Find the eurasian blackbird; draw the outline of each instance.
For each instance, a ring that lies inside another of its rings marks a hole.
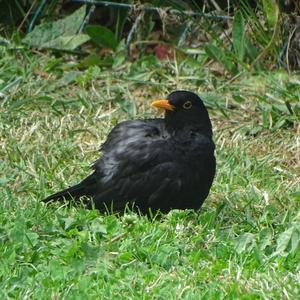
[[[148,214],[149,211],[166,213],[173,209],[199,209],[208,195],[215,174],[216,164],[214,153],[215,146],[212,137],[212,125],[207,111],[201,99],[194,93],[186,91],[174,91],[166,99],[153,101],[152,106],[165,109],[165,118],[160,118],[141,120],[132,120],[121,122],[112,129],[101,149],[102,155],[92,166],[94,172],[78,184],[50,196],[43,201],[47,202],[56,200],[71,199],[78,200],[83,196],[87,196],[97,209],[123,212],[126,207]]]

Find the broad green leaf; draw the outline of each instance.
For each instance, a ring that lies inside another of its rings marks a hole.
[[[297,235],[297,241],[296,241],[294,236],[295,228],[296,227],[292,226],[280,234],[277,240],[277,246],[275,251],[272,256],[280,255],[285,256],[287,256],[289,253],[288,249],[291,242],[292,236],[293,238],[293,244],[292,248],[295,249],[295,245],[298,244],[299,239],[299,235]]]
[[[234,18],[233,25],[232,37],[233,41],[233,46],[236,54],[239,60],[242,61],[245,53],[245,23],[244,18],[241,12],[237,11]]]
[[[28,245],[32,246],[32,247],[37,245],[38,243],[39,235],[37,233],[33,232],[26,232],[25,234],[26,240]]]
[[[67,230],[68,230],[77,224],[77,220],[73,217],[65,217],[67,218],[63,218],[64,224],[64,229]]]
[[[291,248],[290,252],[293,254],[299,249],[300,241],[300,235],[299,230],[295,229],[292,234],[291,239]]]
[[[223,49],[219,49],[219,48],[212,44],[206,44],[205,46],[205,50],[208,56],[212,58],[222,64],[226,70],[228,70],[231,74],[235,74],[237,73],[237,69],[235,65],[232,61],[230,57],[227,57]]]
[[[126,59],[125,54],[125,52],[123,51],[121,51],[117,53],[116,54],[113,59],[113,66],[111,67],[116,68],[122,65]]]
[[[245,48],[247,55],[249,58],[251,62],[256,58],[258,54],[258,50],[247,37],[243,37],[245,38],[244,43],[245,41]]]
[[[234,241],[235,249],[238,254],[240,254],[250,248],[251,249],[253,245],[253,241],[255,240],[255,235],[251,233],[246,232],[240,236]]]
[[[94,43],[98,46],[111,49],[115,51],[118,45],[118,42],[113,32],[107,28],[103,26],[97,25],[91,25],[86,27],[86,32],[91,38]]]
[[[61,87],[66,86],[76,81],[77,78],[81,73],[77,71],[73,71],[69,72],[63,73],[63,76],[57,81],[56,79],[56,85],[57,87]]]
[[[273,28],[275,25],[277,21],[278,15],[278,10],[277,1],[275,0],[263,0],[263,9],[267,19],[269,26]]]
[[[96,219],[92,221],[91,228],[90,227],[91,232],[95,233],[106,234],[107,234],[107,228],[105,224],[101,224],[98,219]]]
[[[54,22],[48,23],[44,23],[40,25],[35,27],[33,31],[27,34],[27,35],[23,40],[23,42],[31,46],[36,47],[42,48],[49,44],[58,38],[65,37],[71,37],[75,35],[78,31],[84,19],[86,11],[86,7],[82,6],[81,8],[76,11],[71,15],[63,19]],[[69,47],[73,44],[69,42]],[[81,36],[77,42],[82,39]]]
[[[90,38],[88,35],[84,34],[77,34],[79,35],[66,36],[62,36],[55,39],[44,44],[43,43],[43,48],[52,48],[56,49],[73,50],[80,46],[81,45],[87,42]]]
[[[264,228],[259,234],[259,248],[261,251],[265,250],[266,247],[272,244],[272,231],[268,228]]]

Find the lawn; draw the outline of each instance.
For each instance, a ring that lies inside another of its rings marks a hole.
[[[244,73],[234,80],[218,75],[209,68],[188,59],[163,63],[151,56],[110,68],[95,67],[83,68],[78,66],[76,57],[66,55],[61,57],[45,52],[32,52],[25,49],[11,50],[0,48],[0,200],[0,299],[300,299],[300,126],[284,116],[283,100],[300,101],[299,90],[300,76],[287,74],[283,71]],[[163,97],[175,89],[185,89],[200,93],[208,107],[213,123],[217,163],[217,174],[210,194],[200,211],[173,211],[154,220],[129,212],[122,216],[102,214],[95,210],[86,210],[82,207],[54,204],[46,205],[40,201],[51,193],[81,180],[90,172],[89,167],[99,155],[98,149],[113,126],[124,119],[152,117],[157,114],[149,105],[154,98]]]

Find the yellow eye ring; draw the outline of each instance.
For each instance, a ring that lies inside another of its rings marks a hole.
[[[192,102],[188,100],[189,101],[187,101],[183,104],[183,108],[186,109],[190,109],[192,106]]]

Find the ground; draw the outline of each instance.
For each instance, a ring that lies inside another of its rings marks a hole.
[[[269,110],[270,102],[282,105],[282,98],[299,99],[299,92],[291,87],[299,84],[299,76],[289,76],[283,71],[243,74],[234,80],[225,76],[215,75],[201,63],[187,59],[171,62],[160,62],[153,57],[147,57],[134,63],[125,63],[109,69],[99,67],[81,68],[72,56],[56,57],[50,53],[33,53],[23,49],[9,51],[1,49],[0,68],[0,162],[1,166],[0,185],[0,234],[0,294],[2,299],[242,299],[298,299],[300,292],[300,178],[300,150],[299,125],[274,109]],[[153,117],[156,113],[149,105],[154,98],[163,97],[175,89],[188,89],[200,94],[208,107],[213,121],[217,163],[217,174],[210,194],[200,211],[175,211],[154,220],[128,212],[124,216],[104,215],[95,210],[86,210],[80,205],[71,207],[61,204],[45,205],[40,201],[49,194],[83,179],[90,171],[89,166],[99,155],[98,148],[114,125],[123,119]]]

